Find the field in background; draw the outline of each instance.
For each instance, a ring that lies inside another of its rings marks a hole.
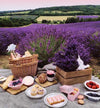
[[[74,16],[41,16],[36,19],[39,23],[40,22],[43,20],[47,20],[54,21],[61,20],[59,21],[67,20],[67,18],[72,17]]]
[[[14,15],[12,16],[0,16],[0,18],[15,18],[20,19],[18,18],[23,19],[34,19],[38,17],[35,15]]]
[[[31,11],[23,11],[19,12],[8,12],[8,14],[13,14],[11,15],[18,14],[27,14]]]
[[[56,10],[54,11],[44,11],[44,14],[64,14],[71,13],[69,14],[73,13],[77,13],[75,14],[80,13],[82,13],[82,11],[67,11],[65,12]]]

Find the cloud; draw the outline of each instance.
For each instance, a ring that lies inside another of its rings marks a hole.
[[[86,5],[90,4],[95,5],[100,5],[100,0],[0,0],[0,10],[17,10],[21,9],[19,10],[28,9],[33,9],[43,7],[60,6],[64,6],[75,5]]]

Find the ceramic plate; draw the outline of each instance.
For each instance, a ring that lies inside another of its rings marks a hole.
[[[43,95],[39,95],[33,96],[31,94],[31,90],[33,87],[32,85],[31,87],[27,88],[25,92],[26,95],[31,98],[40,98],[44,96],[47,92],[45,88],[44,89],[43,87],[44,93]]]
[[[7,78],[3,76],[0,76],[0,82],[2,82],[6,80]]]
[[[66,96],[61,93],[51,93],[47,95],[44,97],[44,102],[47,106],[51,107],[56,108],[62,107],[66,105],[68,100]],[[50,97],[55,96],[56,95],[62,95],[64,97],[65,101],[63,102],[51,105],[48,103],[47,98]]]
[[[84,86],[89,90],[94,91],[99,91],[100,89],[100,84],[95,81],[91,80],[88,80],[84,82]],[[99,85],[99,88],[98,89],[94,89],[90,88],[86,85],[87,82],[91,82],[90,81],[94,82]]]
[[[100,101],[100,95],[100,93],[98,92],[85,92],[84,94],[89,100],[94,101]],[[91,93],[95,95],[98,95],[99,97],[95,97],[97,96],[94,97],[87,94],[91,94]]]

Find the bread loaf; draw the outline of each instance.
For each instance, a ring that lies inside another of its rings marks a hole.
[[[41,84],[46,82],[47,78],[46,74],[45,73],[41,73],[38,77],[39,81]]]
[[[2,87],[5,91],[8,87],[8,83],[9,85],[10,81],[12,81],[14,77],[15,76],[11,75],[9,76],[8,76],[7,80],[3,83]]]

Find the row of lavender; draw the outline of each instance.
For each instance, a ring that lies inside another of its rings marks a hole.
[[[0,31],[0,54],[5,54],[6,52],[7,46],[12,43],[17,44],[18,46],[17,51],[21,54],[23,55],[26,50],[28,50],[32,53],[37,53],[39,54],[39,58],[42,62],[42,64],[45,64],[49,61],[55,61],[57,56],[62,57],[63,57],[63,52],[61,51],[67,50],[66,54],[68,55],[71,52],[72,55],[75,55],[75,53],[78,53],[81,57],[84,60],[85,64],[89,63],[90,59],[91,56],[100,57],[100,35],[99,30],[100,32],[100,21],[95,21],[97,22],[83,22],[79,23],[54,25],[38,24],[34,24],[27,27],[13,28],[1,28]],[[70,58],[70,60],[71,61],[67,61],[69,60],[69,58],[63,58],[60,62],[63,60],[63,62],[66,62],[75,61],[74,59],[75,57],[74,58]],[[61,64],[58,60],[58,65]],[[56,53],[56,57],[54,57],[55,55]],[[65,66],[66,68],[66,65]],[[63,67],[64,69],[64,66]]]
[[[77,18],[82,19],[95,19],[99,17],[98,15],[79,15],[81,16],[77,16]]]

